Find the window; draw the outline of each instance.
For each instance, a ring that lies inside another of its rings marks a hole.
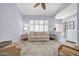
[[[64,26],[61,22],[61,24],[55,24],[56,28],[57,33],[58,32],[61,32],[61,35],[64,35]]]
[[[44,25],[44,31],[48,31],[48,25]]]
[[[60,24],[55,24],[56,28],[56,31],[59,32],[60,32]]]
[[[30,31],[40,32],[47,31],[48,31],[48,20],[30,20]]]
[[[30,25],[26,24],[24,26],[24,30],[23,28],[24,32],[27,32],[28,34],[29,30],[29,26]]]

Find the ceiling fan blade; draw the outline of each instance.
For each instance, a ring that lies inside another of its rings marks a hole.
[[[40,3],[36,3],[34,7],[35,9],[39,4],[40,6]]]
[[[41,5],[44,10],[46,9],[46,5],[47,4],[43,3]]]

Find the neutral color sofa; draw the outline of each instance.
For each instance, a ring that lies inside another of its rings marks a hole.
[[[70,46],[63,44],[61,44],[58,49],[58,55],[61,56],[79,56],[79,48]]]
[[[12,44],[12,41],[3,41],[1,42],[0,43],[0,48],[2,48],[10,44]]]
[[[47,32],[30,32],[30,33],[28,37],[28,41],[49,41],[49,33]]]
[[[16,44],[11,44],[4,47],[5,48],[0,48],[0,56],[20,56],[21,54],[21,48],[17,47],[16,48]]]

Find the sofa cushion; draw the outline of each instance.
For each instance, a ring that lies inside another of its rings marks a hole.
[[[36,41],[34,40],[39,41],[48,41],[49,40],[49,36],[48,32],[30,32],[30,35],[28,36],[28,40],[32,41],[30,40],[34,41],[32,40]]]

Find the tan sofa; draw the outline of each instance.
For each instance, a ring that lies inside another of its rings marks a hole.
[[[10,45],[3,47],[5,48],[0,48],[0,56],[20,56],[21,54],[21,48],[17,47],[16,48],[16,44],[10,44]]]
[[[30,32],[30,35],[28,37],[28,41],[48,41],[49,39],[49,33],[47,32]]]
[[[74,47],[62,44],[61,44],[58,49],[58,55],[61,56],[79,56],[79,48]]]

